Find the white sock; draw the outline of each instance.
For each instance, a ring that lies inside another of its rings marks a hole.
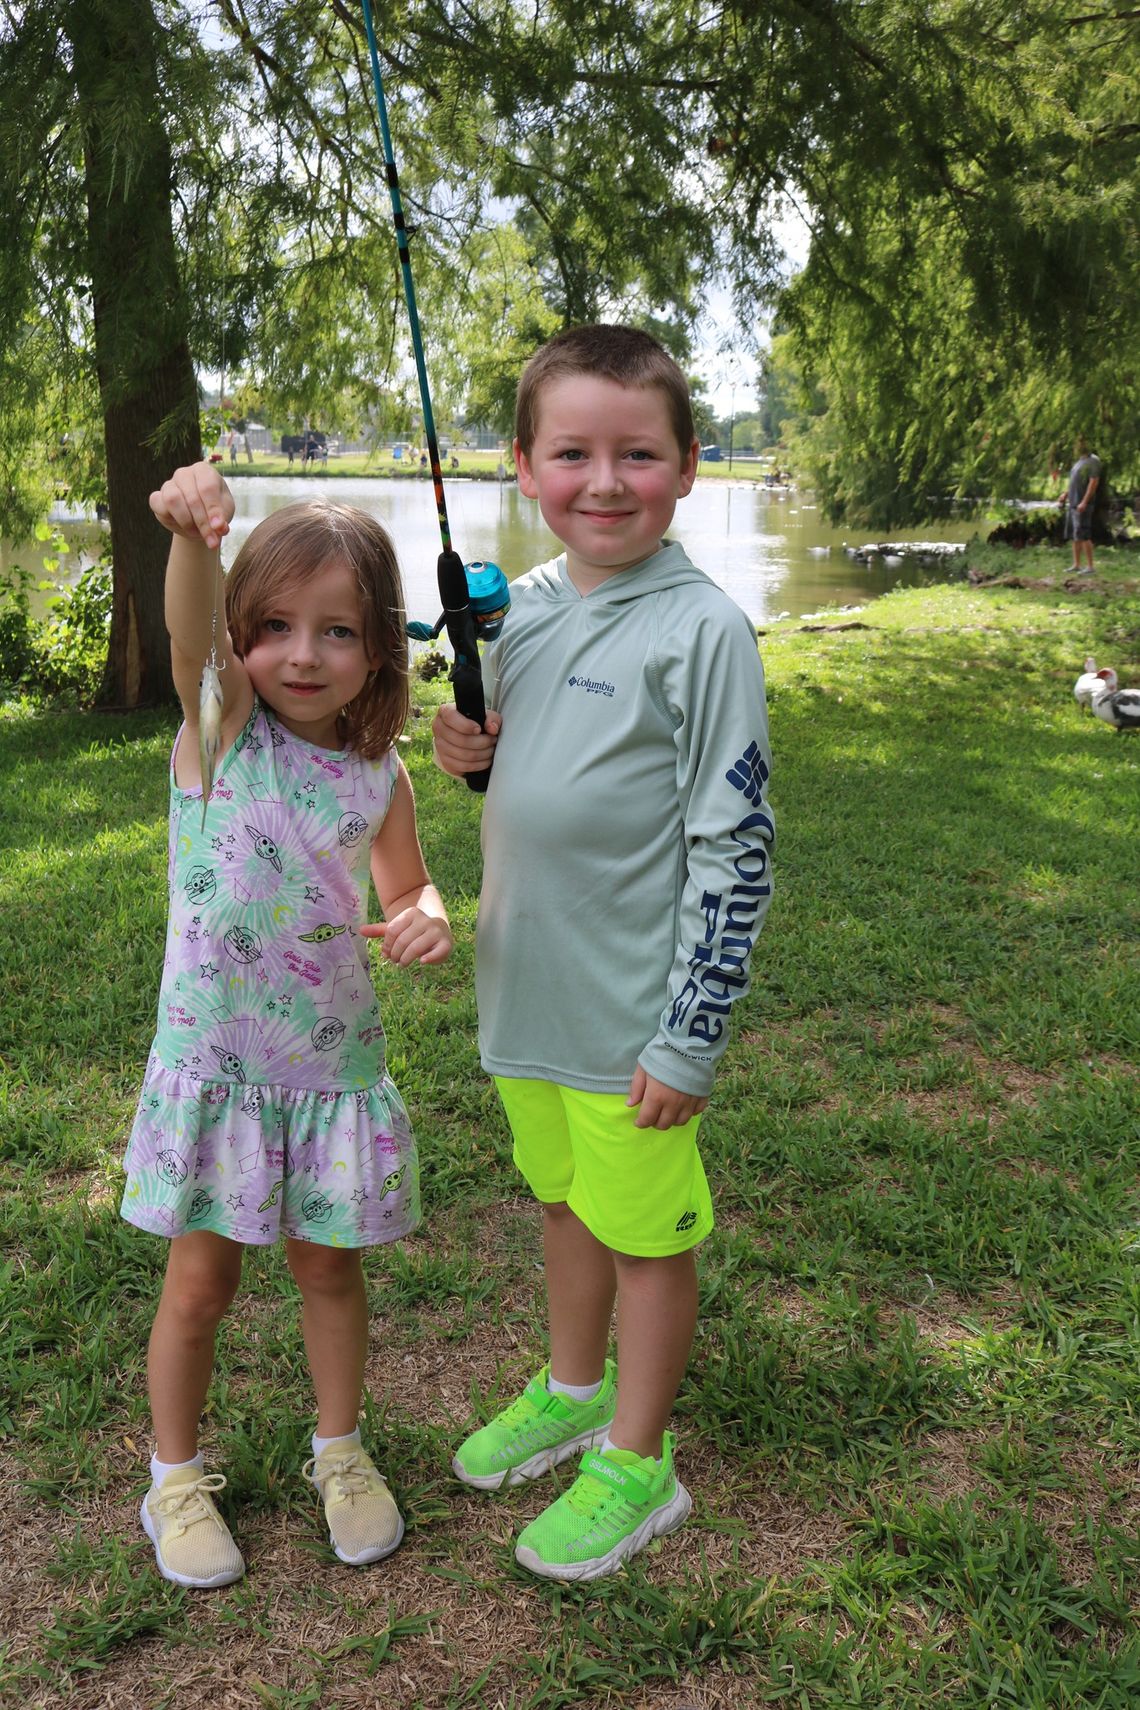
[[[554,1378],[553,1375],[548,1375],[546,1387],[549,1393],[562,1395],[579,1403],[588,1402],[596,1398],[602,1387],[603,1379],[592,1384],[581,1386],[567,1385]]]
[[[619,1452],[629,1452],[620,1449],[612,1440],[608,1432],[598,1452],[603,1453],[612,1450]],[[662,1457],[645,1456],[640,1458],[648,1460],[658,1467],[662,1466]]]
[[[170,1472],[191,1467],[200,1470],[204,1470],[204,1460],[203,1455],[200,1450],[191,1460],[175,1463],[167,1463],[160,1461],[156,1455],[152,1455],[150,1463],[152,1482],[155,1487],[159,1487]]]
[[[358,1447],[362,1446],[359,1425],[353,1432],[342,1437],[321,1437],[315,1434],[312,1438],[312,1449],[314,1457],[319,1457],[330,1444],[336,1442],[346,1442]]]

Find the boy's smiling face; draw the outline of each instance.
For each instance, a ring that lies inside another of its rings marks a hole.
[[[684,455],[679,447],[665,393],[657,386],[629,387],[591,374],[562,376],[545,382],[538,400],[537,429],[529,454],[515,441],[515,457],[521,492],[538,500],[544,521],[566,548],[568,576],[583,595],[656,552],[673,516],[677,500],[690,492],[697,472],[699,445],[695,440]]]

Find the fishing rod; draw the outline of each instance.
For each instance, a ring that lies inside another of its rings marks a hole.
[[[497,633],[510,600],[506,580],[497,566],[479,562],[467,567],[453,547],[447,513],[442,471],[411,266],[408,239],[389,124],[370,0],[361,0],[364,17],[391,204],[423,415],[423,422],[442,545],[437,564],[437,580],[443,611],[434,629],[421,624],[409,625],[409,633],[420,639],[435,638],[445,624],[455,659],[450,675],[457,710],[484,726],[486,715],[478,647],[479,625],[487,640]],[[488,770],[466,774],[467,786],[481,793],[487,789]]]

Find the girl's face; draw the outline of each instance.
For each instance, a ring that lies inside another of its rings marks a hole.
[[[333,563],[285,587],[265,612],[243,662],[254,690],[289,731],[321,748],[339,749],[338,715],[362,690],[370,673],[382,662],[365,649],[360,598],[354,571],[344,563]]]

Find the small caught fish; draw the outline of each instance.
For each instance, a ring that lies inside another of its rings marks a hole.
[[[200,688],[199,713],[199,753],[202,788],[202,828],[204,829],[207,808],[213,785],[217,758],[221,744],[223,709],[223,694],[218,671],[213,664],[207,663],[203,670]]]

